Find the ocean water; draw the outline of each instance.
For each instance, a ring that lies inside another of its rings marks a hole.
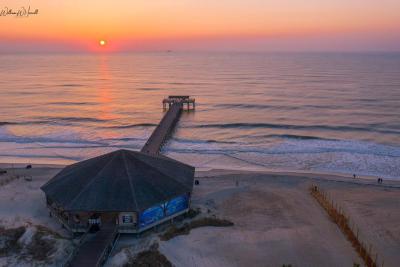
[[[305,171],[352,173],[400,179],[400,54],[337,54],[205,53],[161,53],[0,55],[0,162],[58,163],[65,164],[85,159],[120,148],[139,150],[163,115],[161,100],[169,94],[191,95],[196,98],[197,106],[195,112],[183,114],[173,137],[164,148],[163,153],[202,169],[217,168],[289,170]]]

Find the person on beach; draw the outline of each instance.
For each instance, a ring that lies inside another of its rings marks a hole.
[[[357,178],[356,177],[356,174],[353,174],[353,179]]]

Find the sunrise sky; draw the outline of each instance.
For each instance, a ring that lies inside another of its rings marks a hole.
[[[30,6],[33,10],[38,9],[40,13],[24,18],[19,18],[9,15],[0,17],[0,52],[41,51],[101,51],[170,50],[219,50],[274,51],[400,51],[400,0],[229,0],[150,0],[76,1],[72,0],[64,1],[47,0],[25,1],[0,0],[0,12],[6,8],[15,10]],[[105,40],[107,45],[99,46],[99,40]]]

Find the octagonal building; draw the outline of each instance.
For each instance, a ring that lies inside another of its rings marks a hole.
[[[151,155],[144,153],[127,150],[118,150],[113,152],[67,166],[41,188],[45,194],[48,207],[51,215],[57,218],[68,229],[72,232],[85,232],[93,226],[100,227],[105,224],[115,224],[119,233],[138,233],[186,212],[189,210],[194,177],[195,168],[161,155]]]

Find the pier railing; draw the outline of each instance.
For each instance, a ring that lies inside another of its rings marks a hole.
[[[163,109],[165,110],[167,109],[167,105],[170,109],[172,105],[176,103],[180,103],[183,110],[184,109],[186,104],[187,109],[185,110],[190,111],[191,111],[195,109],[195,107],[196,103],[194,98],[190,98],[189,96],[170,96],[167,98],[163,99],[162,104],[163,102]]]

